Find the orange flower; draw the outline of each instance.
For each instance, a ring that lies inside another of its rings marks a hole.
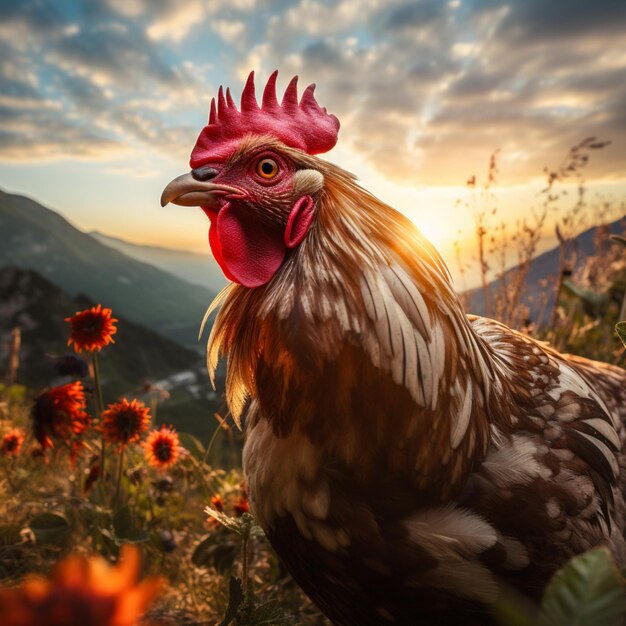
[[[123,546],[119,563],[113,567],[98,555],[87,558],[80,556],[70,556],[57,565],[50,579],[31,577],[15,588],[0,588],[0,611],[3,626],[73,626],[79,624],[83,626],[136,626],[162,586],[162,580],[151,577],[139,583],[140,556],[137,547]]]
[[[117,329],[114,323],[119,320],[111,317],[111,309],[103,309],[99,303],[97,306],[78,312],[72,317],[65,318],[65,321],[71,323],[71,333],[68,342],[68,346],[74,343],[74,347],[77,352],[81,352],[83,349],[89,352],[99,351],[107,345],[114,342],[112,335],[116,333]]]
[[[178,460],[180,444],[179,437],[175,430],[171,427],[161,426],[161,430],[154,430],[150,432],[144,444],[147,463],[158,469],[164,469],[174,464]]]
[[[19,428],[11,428],[3,437],[0,446],[0,453],[9,456],[15,456],[19,454],[21,450],[25,438],[25,434],[23,430]]]
[[[120,402],[109,405],[102,415],[102,430],[105,440],[109,442],[124,445],[137,442],[140,438],[142,433],[147,430],[150,419],[149,409],[141,402],[134,399],[130,402],[124,397]]]
[[[80,443],[76,439],[84,434],[91,423],[91,418],[85,411],[86,404],[84,389],[80,381],[75,382],[53,388],[42,393],[36,398],[31,413],[34,436],[44,450],[53,446],[54,439],[69,443],[76,447]]]
[[[223,512],[224,510],[224,502],[222,497],[218,494],[219,495],[212,496],[210,501],[213,508],[219,512]]]

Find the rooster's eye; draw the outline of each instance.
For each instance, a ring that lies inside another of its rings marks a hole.
[[[261,177],[265,179],[271,179],[275,177],[278,173],[279,169],[278,164],[273,159],[269,158],[263,158],[257,163],[256,170],[257,174]]]

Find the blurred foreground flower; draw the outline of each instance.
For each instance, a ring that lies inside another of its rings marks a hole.
[[[245,513],[249,513],[250,509],[249,502],[245,495],[241,495],[235,503],[234,502],[233,508],[236,515],[238,517],[242,516]]]
[[[21,450],[25,438],[25,434],[23,430],[19,428],[11,428],[2,438],[0,445],[0,454],[8,456],[17,456]]]
[[[114,342],[112,335],[118,332],[114,322],[119,321],[111,316],[111,309],[103,308],[100,304],[90,309],[78,312],[72,317],[65,318],[65,321],[71,323],[71,334],[68,342],[68,346],[73,343],[76,351],[80,353],[83,349],[89,352],[99,351],[107,345]]]
[[[53,446],[55,438],[69,445],[74,453],[81,444],[76,438],[84,434],[89,427],[91,422],[90,416],[85,412],[86,403],[83,384],[77,381],[68,384],[53,388],[42,393],[36,398],[31,412],[34,436],[44,450]]]
[[[177,460],[180,454],[180,444],[179,437],[175,430],[171,427],[161,426],[161,430],[154,430],[150,432],[146,440],[143,444],[148,464],[158,469],[164,469],[174,464]]]
[[[150,420],[149,409],[141,402],[134,399],[130,402],[124,397],[120,402],[109,405],[102,415],[102,430],[104,438],[107,442],[115,444],[124,445],[131,443],[136,443],[140,438],[142,433],[147,430]]]
[[[223,512],[224,510],[224,502],[222,496],[218,494],[211,497],[210,501],[213,508],[219,512]]]
[[[161,579],[150,578],[139,583],[140,557],[139,550],[133,546],[123,546],[119,563],[113,567],[100,556],[93,556],[88,559],[80,556],[70,556],[58,564],[49,580],[38,577],[27,578],[18,588],[0,588],[0,613],[3,626],[136,626],[162,586]]]

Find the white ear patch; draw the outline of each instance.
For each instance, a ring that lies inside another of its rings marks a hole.
[[[310,169],[296,171],[293,177],[294,189],[295,194],[299,196],[316,193],[322,189],[324,185],[324,177],[319,171]]]

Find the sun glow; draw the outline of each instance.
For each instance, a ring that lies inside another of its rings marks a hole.
[[[450,232],[449,226],[435,217],[430,218],[432,219],[411,219],[415,224],[422,234],[425,237],[433,244],[436,246],[445,246],[450,244],[454,233]]]

